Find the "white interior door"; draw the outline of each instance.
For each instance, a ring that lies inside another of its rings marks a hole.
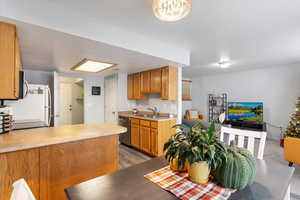
[[[60,112],[59,117],[59,125],[68,125],[72,124],[72,84],[70,83],[60,83],[60,90],[59,94],[60,100],[59,108]]]
[[[112,124],[117,124],[117,77],[116,75],[112,75],[112,76],[105,77],[104,81],[104,85],[105,91],[104,90],[105,100],[105,122],[114,123]]]

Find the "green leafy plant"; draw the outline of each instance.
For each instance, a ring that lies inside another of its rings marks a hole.
[[[211,169],[215,169],[226,157],[226,148],[219,140],[215,130],[215,124],[216,123],[212,122],[207,130],[204,130],[202,124],[198,123],[191,127],[181,124],[173,126],[179,130],[164,146],[164,150],[166,151],[166,158],[169,162],[173,159],[178,158],[179,167],[184,167],[186,160],[191,164],[202,161],[206,161]]]

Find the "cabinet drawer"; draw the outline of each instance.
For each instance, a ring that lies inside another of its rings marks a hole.
[[[157,129],[158,127],[158,122],[154,121],[152,121],[151,124],[151,128],[153,128]]]
[[[131,120],[131,124],[134,124],[139,125],[140,124],[140,120],[138,119],[132,118]]]
[[[140,120],[140,124],[141,126],[150,127],[150,121],[144,120]]]

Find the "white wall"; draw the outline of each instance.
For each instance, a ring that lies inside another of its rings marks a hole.
[[[127,95],[127,73],[123,72],[119,72],[118,75],[118,79],[117,96],[117,103],[118,111],[128,111],[133,109],[136,105],[136,101],[132,100],[128,100]]]
[[[104,122],[104,81],[103,77],[85,77],[84,80],[84,118],[85,123],[89,123]],[[91,94],[91,90],[92,86],[100,86],[101,88],[101,95],[99,96],[95,96]]]
[[[208,93],[220,93],[227,92],[229,97],[229,101],[258,101],[264,103],[264,121],[276,125],[285,127],[288,123],[290,114],[295,110],[295,105],[297,97],[300,96],[300,65],[291,65],[282,67],[270,68],[223,74],[219,75],[205,76],[192,79],[193,83],[192,93],[193,107],[200,109],[205,115],[207,117],[208,108],[207,103]],[[268,126],[268,137],[273,138],[280,138],[280,133],[279,129]]]
[[[192,101],[182,101],[182,113],[184,117],[186,110],[189,110],[193,108],[192,103]]]

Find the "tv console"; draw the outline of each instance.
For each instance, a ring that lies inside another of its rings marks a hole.
[[[266,123],[264,122],[251,121],[243,120],[226,120],[224,123],[224,124],[229,125],[233,128],[243,129],[257,131],[266,131]]]

